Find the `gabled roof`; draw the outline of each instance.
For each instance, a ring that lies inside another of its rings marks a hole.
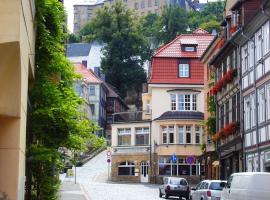
[[[174,40],[167,44],[159,48],[156,52],[153,57],[170,57],[179,58],[183,57],[188,58],[199,58],[203,53],[207,47],[210,42],[212,41],[213,37],[213,36],[206,31],[200,28],[198,28],[191,34],[182,34],[176,37]],[[181,50],[181,44],[191,44],[198,45],[197,47],[197,51],[195,52],[185,52]]]
[[[71,43],[67,45],[67,49],[66,51],[67,57],[75,57],[84,56],[88,56],[91,48],[91,44],[89,43]]]
[[[79,63],[74,63],[74,69],[76,73],[82,76],[85,81],[89,83],[93,83],[100,84],[104,82],[102,79],[101,79],[96,75],[95,74],[91,69],[87,69],[83,64]]]
[[[174,40],[158,49],[152,58],[150,72],[150,76],[147,83],[156,84],[191,84],[202,85],[204,82],[204,76],[203,63],[199,59],[204,52],[207,48],[211,41],[213,40],[214,36],[210,34],[206,31],[200,28],[189,34],[184,34],[177,36]],[[179,73],[179,64],[183,59],[189,59],[190,69],[190,77],[183,77],[179,78],[178,71]],[[193,52],[185,52],[181,45],[187,46],[196,46],[197,51]]]

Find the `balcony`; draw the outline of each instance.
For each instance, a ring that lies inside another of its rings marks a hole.
[[[150,153],[150,146],[133,146],[123,147],[117,146],[119,147],[112,147],[113,153],[114,154],[135,154],[142,153],[147,154],[145,153]]]
[[[134,112],[128,112],[114,113],[113,116],[113,123],[120,123],[133,122],[137,122],[144,121],[143,118],[143,111],[136,111]]]

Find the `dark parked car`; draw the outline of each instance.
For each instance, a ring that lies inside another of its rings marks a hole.
[[[159,188],[159,197],[162,197],[164,194],[166,199],[168,199],[170,195],[171,196],[178,196],[180,200],[181,199],[184,197],[187,200],[191,199],[190,198],[190,189],[187,180],[183,178],[173,177],[164,177],[163,182],[163,186],[162,184]]]

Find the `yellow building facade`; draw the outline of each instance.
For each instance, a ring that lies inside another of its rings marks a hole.
[[[34,1],[30,0],[1,0],[0,7],[0,53],[1,57],[0,64],[0,198],[6,197],[11,200],[19,200],[24,199],[25,173],[25,157],[26,135],[27,107],[27,98],[29,82],[34,79],[34,69],[35,33],[34,28],[35,8]]]

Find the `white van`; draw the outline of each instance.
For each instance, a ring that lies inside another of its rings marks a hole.
[[[270,173],[262,172],[246,172],[242,173],[235,173],[230,176],[221,194],[221,200],[270,200]]]

